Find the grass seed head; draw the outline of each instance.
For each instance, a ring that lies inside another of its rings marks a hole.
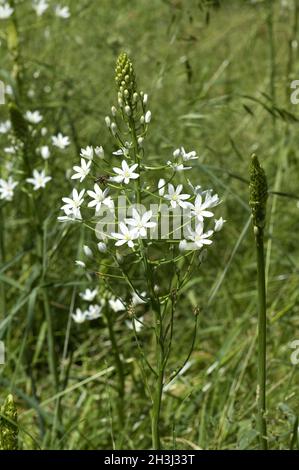
[[[266,218],[266,204],[268,196],[268,191],[267,180],[265,172],[263,168],[261,167],[257,156],[255,154],[251,156],[250,169],[249,197],[249,204],[251,208],[253,221],[254,226],[262,228],[264,227]]]

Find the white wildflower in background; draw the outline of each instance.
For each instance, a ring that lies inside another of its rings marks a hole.
[[[121,312],[119,311],[124,311],[126,308],[122,301],[120,299],[116,298],[113,298],[109,299],[108,303],[111,309],[116,313]]]
[[[190,207],[190,203],[186,202],[185,201],[190,198],[190,194],[181,194],[181,193],[183,189],[183,184],[179,184],[176,189],[172,184],[168,184],[168,194],[164,195],[165,199],[169,200],[172,208],[176,208],[178,206],[177,205],[185,209],[189,207]]]
[[[74,166],[73,169],[75,172],[71,177],[71,179],[79,179],[81,183],[86,177],[89,174],[92,161],[91,163],[90,159],[89,161],[87,161],[83,158],[81,158],[81,166]]]
[[[13,146],[9,146],[11,147],[6,147],[4,148],[4,152],[8,154],[15,154],[17,150],[17,148]]]
[[[98,305],[90,305],[88,309],[87,311],[86,309],[85,315],[87,320],[93,320],[97,319],[102,315],[101,313],[102,307]]]
[[[80,208],[84,201],[83,197],[85,193],[85,189],[81,190],[79,194],[77,190],[77,189],[74,188],[72,192],[72,198],[67,197],[63,197],[62,200],[65,204],[60,208],[65,212],[66,215],[76,219],[82,219],[81,214]]]
[[[27,111],[25,115],[26,120],[32,124],[37,124],[41,122],[43,118],[39,111]]]
[[[195,245],[197,249],[201,248],[205,245],[211,245],[213,241],[208,238],[211,237],[214,232],[212,230],[208,230],[205,234],[204,231],[204,226],[202,222],[201,222],[199,223],[198,223],[195,229],[195,231],[192,231],[189,227],[189,231],[190,235],[189,234],[188,239],[192,241]]]
[[[227,220],[224,220],[221,216],[218,220],[216,219],[215,218],[215,223],[214,230],[215,232],[219,232],[223,227],[223,226],[226,221]]]
[[[45,174],[45,170],[43,170],[40,172],[37,171],[39,170],[33,170],[33,177],[31,178],[27,178],[26,181],[34,186],[34,191],[36,191],[42,188],[45,188],[47,183],[53,179],[49,176],[46,176]]]
[[[88,288],[83,292],[78,294],[82,299],[86,301],[91,302],[94,300],[97,295],[98,291],[97,289],[92,290]]]
[[[144,317],[142,316],[138,318],[132,318],[130,322],[130,320],[127,320],[126,323],[127,327],[131,330],[135,330],[137,334],[138,333],[142,330],[143,326]]]
[[[113,181],[120,183],[124,182],[126,184],[130,183],[130,179],[135,179],[139,178],[139,174],[135,173],[134,171],[138,166],[138,164],[133,164],[130,168],[127,163],[124,159],[122,162],[122,168],[113,167],[113,171],[118,175],[114,177],[113,176]]]
[[[143,237],[145,237],[147,233],[147,229],[149,228],[153,228],[157,225],[155,222],[151,222],[150,220],[152,216],[152,211],[148,211],[141,215],[138,212],[134,207],[132,210],[132,218],[126,219],[125,218],[125,222],[129,225],[132,226],[135,231],[137,236],[139,235]]]
[[[109,190],[107,187],[103,192],[102,190],[97,183],[94,186],[94,191],[92,191],[88,190],[87,193],[93,200],[88,203],[88,207],[94,207],[97,214],[100,211],[102,204],[107,207],[112,211],[114,207],[114,203],[110,196],[108,196]]]
[[[88,146],[84,149],[83,147],[81,150],[80,156],[89,160],[92,160],[94,156],[94,150],[92,146]]]
[[[46,160],[50,158],[50,151],[48,146],[46,145],[41,147],[40,147],[39,151],[41,156],[44,160]]]
[[[57,136],[53,136],[52,138],[52,142],[53,146],[54,146],[62,150],[63,150],[70,145],[70,141],[68,136],[63,136],[63,134],[62,133],[58,133]]]
[[[58,5],[55,8],[55,15],[60,18],[65,19],[67,19],[71,16],[70,11],[68,6],[64,6]]]
[[[47,0],[33,0],[32,7],[35,11],[37,15],[38,16],[42,16],[48,8],[49,6],[49,2],[48,4]]]
[[[1,123],[0,124],[0,134],[4,134],[8,133],[11,129],[11,123],[8,119],[7,121],[5,121]]]
[[[114,244],[117,246],[121,246],[127,243],[129,247],[132,248],[134,247],[134,240],[137,238],[138,234],[136,230],[129,230],[129,228],[122,222],[119,223],[120,233],[114,232],[110,235],[118,241]]]
[[[2,3],[4,4],[0,5],[0,19],[7,19],[13,14],[14,10],[14,9],[10,7],[9,3]]]
[[[75,313],[72,314],[72,317],[75,322],[79,324],[83,323],[86,319],[86,317],[85,312],[81,312],[83,311],[79,308],[77,308]]]
[[[9,177],[7,181],[2,179],[0,179],[0,199],[7,200],[5,201],[10,201],[13,199],[14,191],[15,187],[19,184],[18,183],[14,181],[12,177]]]

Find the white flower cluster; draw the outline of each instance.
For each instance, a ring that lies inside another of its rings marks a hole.
[[[188,234],[179,246],[181,250],[190,249],[196,250],[212,243],[211,236],[221,229],[225,221],[221,218],[214,221],[214,228],[204,231],[204,219],[214,217],[212,210],[220,201],[217,194],[213,194],[211,190],[202,191],[200,186],[192,187],[192,194],[185,192],[182,184],[175,185],[171,182],[177,171],[189,170],[191,166],[186,167],[184,163],[199,159],[195,151],[186,151],[183,146],[173,151],[173,162],[166,162],[165,170],[172,168],[174,175],[167,180],[161,178],[158,183],[158,193],[161,201],[167,201],[171,209],[182,208],[187,214],[191,221],[195,222],[195,229],[188,228]],[[82,220],[81,208],[84,204],[86,208],[95,208],[95,216],[99,213],[103,205],[113,213],[115,209],[115,203],[109,194],[109,189],[124,191],[128,190],[128,194],[136,189],[136,183],[141,189],[141,183],[137,181],[141,178],[140,171],[146,168],[140,163],[130,161],[133,142],[121,141],[117,121],[112,121],[108,115],[105,120],[107,126],[116,140],[122,142],[122,146],[117,150],[111,153],[116,157],[122,157],[121,165],[112,167],[106,182],[111,187],[102,190],[98,183],[94,183],[93,190],[84,188],[79,191],[75,187],[72,191],[72,196],[62,198],[64,215],[59,217],[59,221],[67,221]],[[135,242],[146,237],[148,229],[155,229],[158,219],[157,214],[153,214],[152,210],[142,212],[133,207],[131,216],[118,221],[119,231],[112,232],[109,237],[114,239],[117,247],[125,245],[135,250]],[[80,164],[73,167],[72,180],[77,180],[81,183],[90,176],[93,168],[102,167],[102,160],[106,162],[103,148],[89,146],[81,150],[80,157]],[[136,139],[139,151],[142,151],[143,139],[152,116],[150,111],[144,112],[139,121],[145,130]],[[98,247],[100,251],[104,252],[106,247],[104,241]],[[148,100],[147,94],[143,94],[143,109]],[[112,107],[112,116],[116,119],[116,108]],[[85,194],[89,197],[89,201],[85,204]],[[82,260],[77,263],[82,266]]]
[[[100,318],[102,315],[102,310],[106,305],[106,300],[101,299],[99,304],[90,304],[87,309],[83,310],[80,308],[76,308],[75,313],[72,313],[72,317],[75,322],[81,324],[88,320],[94,320]],[[116,313],[126,310],[126,304],[119,299],[115,297],[111,297],[108,301],[107,305],[109,309]],[[98,289],[92,290],[88,288],[83,292],[79,293],[79,295],[83,301],[89,302],[93,302],[96,298],[98,294]],[[131,304],[135,306],[146,303],[141,297],[145,297],[146,293],[143,292],[140,296],[135,292],[134,292],[131,299]],[[140,331],[142,327],[143,321],[143,316],[138,319],[133,319],[135,322],[135,326],[130,322],[126,322],[128,328],[132,329],[135,327],[136,331]]]

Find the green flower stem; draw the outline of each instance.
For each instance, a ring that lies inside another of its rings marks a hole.
[[[123,368],[123,364],[121,359],[120,352],[117,342],[114,330],[114,326],[113,322],[112,313],[106,308],[104,313],[107,323],[110,341],[111,343],[118,379],[118,388],[117,386],[118,394],[117,409],[119,422],[120,426],[120,429],[122,429],[124,424],[125,419],[124,408],[125,386],[125,377]]]
[[[267,430],[265,414],[266,414],[266,297],[265,274],[264,243],[263,229],[259,227],[255,227],[255,234],[257,257],[257,269],[258,291],[258,303],[259,307],[258,312],[258,422],[260,445],[261,450],[267,450],[268,446],[267,439]]]
[[[153,449],[157,450],[161,450],[160,431],[160,418],[162,397],[163,391],[163,387],[165,368],[164,354],[163,335],[162,321],[159,301],[158,303],[153,305],[153,307],[155,314],[155,327],[156,361],[156,367],[157,375],[154,394],[153,398],[152,419],[152,445]]]

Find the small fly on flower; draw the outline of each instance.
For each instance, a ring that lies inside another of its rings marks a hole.
[[[95,183],[99,183],[104,186],[106,186],[109,179],[110,178],[106,175],[101,175],[94,180]]]

